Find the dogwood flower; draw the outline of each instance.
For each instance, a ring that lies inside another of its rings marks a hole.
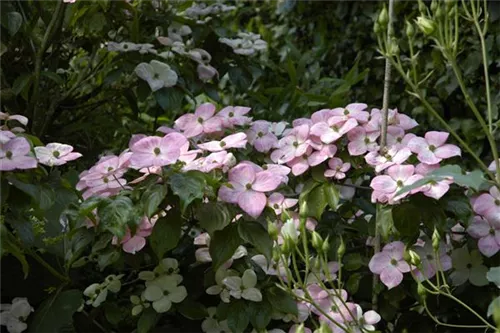
[[[228,288],[223,281],[228,277],[240,277],[237,271],[221,266],[215,273],[215,279],[216,285],[211,286],[207,288],[206,293],[210,295],[219,295],[220,299],[225,303],[230,303],[230,292]]]
[[[358,123],[363,124],[367,122],[370,116],[369,112],[365,111],[367,104],[361,103],[352,103],[343,108],[335,108],[331,110],[330,115],[333,116],[344,116],[350,118],[356,119]]]
[[[149,64],[147,63],[140,63],[135,69],[136,75],[147,82],[153,92],[158,90],[164,87],[171,87],[177,84],[178,77],[177,73],[173,70],[166,64],[156,60],[152,60]]]
[[[251,122],[251,118],[246,116],[251,109],[251,108],[239,106],[227,106],[218,112],[217,115],[222,118],[223,126],[226,128],[232,128],[235,126],[243,126],[248,124]]]
[[[435,164],[440,162],[444,159],[456,156],[461,156],[460,148],[454,145],[449,144],[445,144],[450,134],[445,132],[430,131],[425,134],[425,138],[415,137],[408,142],[408,147],[412,152],[416,153],[420,162],[428,164]]]
[[[196,110],[194,114],[186,114],[178,118],[175,122],[175,128],[181,130],[186,137],[189,138],[197,136],[203,133],[208,134],[220,131],[222,128],[222,119],[218,116],[214,116],[216,108],[213,104],[209,103],[204,103],[199,106]]]
[[[425,276],[425,278],[429,279],[435,276],[436,272],[440,270],[442,271],[446,271],[450,270],[452,266],[452,262],[451,258],[447,253],[443,242],[440,243],[438,253],[436,254],[433,248],[432,241],[426,240],[423,246],[421,245],[414,246],[413,248],[419,256],[421,261],[420,265],[421,269],[415,269],[414,272],[417,278],[423,280]]]
[[[2,121],[6,123],[9,121],[16,121],[25,126],[28,124],[28,118],[24,116],[20,115],[12,115],[8,113],[0,112],[0,121]]]
[[[250,166],[246,164],[239,164],[230,170],[228,174],[229,183],[220,187],[219,191],[219,199],[226,202],[233,203],[237,203],[241,209],[251,216],[257,218],[263,211],[267,203],[265,192],[274,191],[280,184],[282,178],[268,171],[263,171],[257,172]]]
[[[8,333],[20,333],[26,330],[28,326],[25,322],[28,317],[34,310],[31,306],[26,298],[17,297],[13,299],[11,304],[0,304],[0,326],[6,326]]]
[[[311,128],[311,134],[316,136],[320,138],[323,143],[328,144],[336,141],[353,129],[358,126],[357,119],[346,116],[332,116],[326,121],[319,122],[314,124]]]
[[[496,171],[496,165],[495,161],[492,161],[490,165],[488,166],[488,170],[492,171]],[[500,162],[500,159],[499,160]]]
[[[121,287],[121,278],[125,275],[121,274],[117,276],[115,275],[110,275],[106,277],[105,281],[101,283],[94,283],[89,286],[84,290],[83,294],[89,298],[86,302],[87,305],[92,305],[93,307],[97,307],[101,305],[106,299],[109,291],[116,293],[120,291]]]
[[[69,145],[58,143],[50,143],[43,147],[34,147],[34,150],[39,163],[49,166],[59,166],[76,159],[82,156],[82,154],[73,152],[73,147]]]
[[[478,214],[484,216],[488,219],[494,221],[498,221],[500,224],[500,191],[497,187],[493,186],[489,189],[489,193],[484,193],[479,196],[474,202],[473,207],[474,211]]]
[[[473,285],[478,286],[484,286],[488,284],[487,276],[488,268],[482,264],[483,260],[479,252],[475,250],[469,252],[466,246],[460,248],[454,249],[451,255],[454,271],[449,275],[453,285],[458,286],[468,281]]]
[[[348,149],[350,156],[357,156],[365,154],[366,152],[377,151],[378,147],[377,141],[376,141],[380,134],[376,132],[367,133],[363,127],[356,127],[347,133],[348,141],[349,139]]]
[[[216,307],[210,307],[206,309],[209,316],[205,318],[201,325],[202,331],[206,333],[220,333],[229,332],[230,330],[227,323],[227,320],[219,321],[216,317],[216,311],[217,311]]]
[[[255,262],[265,273],[267,275],[269,275],[285,277],[288,265],[285,265],[283,261],[279,259],[279,263],[273,260],[269,263],[268,261],[264,255],[259,254],[252,257],[251,256],[251,260]],[[287,264],[289,264],[288,261]]]
[[[0,144],[0,171],[9,171],[17,169],[29,169],[37,167],[37,160],[34,158],[28,155],[30,151],[30,145],[26,138],[20,137],[15,137],[3,144]]]
[[[8,130],[0,130],[0,144],[4,144],[6,143],[12,139],[16,137],[16,136],[12,131]]]
[[[198,64],[197,67],[197,71],[198,77],[201,81],[206,82],[210,81],[212,78],[219,75],[217,69],[210,65],[206,64]]]
[[[147,288],[151,284],[158,283],[165,279],[169,280],[174,279],[178,285],[183,281],[183,277],[179,274],[179,265],[177,260],[173,258],[163,258],[160,262],[152,271],[141,271],[138,276],[140,280],[144,280]]]
[[[474,238],[479,239],[478,244],[479,251],[485,256],[490,257],[496,254],[500,249],[500,220],[490,220],[479,216],[475,216],[471,225],[467,228],[467,232]]]
[[[381,252],[375,254],[371,259],[369,263],[369,268],[372,273],[380,275],[380,281],[390,289],[395,287],[401,283],[403,278],[403,273],[406,273],[410,271],[410,267],[407,262],[403,259],[404,243],[399,241],[395,241],[384,246]]]
[[[268,199],[268,206],[272,208],[277,216],[281,214],[283,210],[290,208],[294,206],[298,203],[298,199],[286,198],[281,194],[282,193],[276,192],[272,194],[271,194]]]
[[[224,278],[223,283],[229,291],[229,294],[234,298],[239,299],[241,298],[255,302],[259,302],[262,301],[262,295],[259,289],[255,287],[257,283],[257,277],[254,271],[250,269],[246,269],[241,277],[237,276],[231,276]]]
[[[153,283],[149,284],[145,290],[144,295],[146,300],[152,302],[152,306],[154,310],[158,313],[164,313],[169,311],[173,303],[179,303],[183,301],[187,296],[187,291],[185,287],[178,285],[178,281],[175,277],[166,275],[161,279]]]
[[[310,146],[309,133],[310,130],[308,125],[304,124],[293,128],[291,132],[286,136],[279,140],[278,145],[278,149],[272,152],[271,157],[272,161],[279,164],[287,163],[296,157],[299,157],[305,154]]]
[[[211,152],[217,152],[233,148],[245,148],[247,141],[247,137],[245,133],[240,132],[229,135],[225,137],[220,141],[216,140],[208,142],[203,144],[199,144],[198,147],[203,150],[207,150]]]
[[[132,315],[135,316],[139,315],[143,310],[149,308],[151,305],[151,303],[147,302],[144,295],[144,291],[143,293],[141,293],[140,297],[136,295],[131,295],[130,298],[131,303],[134,305],[131,312]]]
[[[132,236],[130,231],[128,228],[125,236],[119,241],[116,237],[117,236],[113,237],[112,244],[116,245],[119,242],[122,246],[123,251],[132,254],[134,254],[142,249],[146,244],[146,240],[145,238],[151,235],[154,226],[159,217],[157,214],[149,219],[147,217],[143,217],[140,224],[137,229],[135,234]]]
[[[376,311],[370,310],[364,313],[363,312],[361,307],[356,303],[356,318],[355,322],[359,323],[359,327],[354,327],[353,333],[361,333],[366,331],[370,332],[371,331],[375,331],[375,326],[381,319],[381,317]]]
[[[271,130],[271,125],[269,122],[262,120],[258,120],[253,122],[250,128],[247,132],[248,141],[257,151],[261,152],[266,153],[273,148],[277,146],[278,140],[275,134]]]
[[[409,195],[409,191],[396,196],[399,190],[406,186],[412,184],[423,177],[420,175],[414,175],[414,165],[394,165],[387,169],[387,175],[379,175],[372,179],[370,186],[374,191],[372,193],[372,202],[379,202],[392,204]]]
[[[132,153],[130,160],[131,167],[138,169],[152,167],[159,167],[169,165],[175,163],[178,159],[180,155],[180,147],[184,146],[187,141],[186,137],[179,133],[171,133],[164,136],[163,138],[154,136],[148,137],[141,139],[132,146]]]
[[[374,166],[376,172],[381,172],[386,169],[390,167],[395,165],[399,165],[405,162],[411,155],[411,151],[407,148],[403,148],[398,150],[395,146],[391,146],[387,151],[382,154],[378,151],[373,151],[368,153],[365,157],[365,161],[370,165]]]
[[[329,169],[328,169],[324,172],[324,176],[329,178],[332,177],[338,180],[343,179],[346,177],[345,171],[346,172],[350,169],[351,165],[350,163],[345,163],[339,158],[335,158],[335,157],[331,159],[330,159],[328,163],[328,165]]]

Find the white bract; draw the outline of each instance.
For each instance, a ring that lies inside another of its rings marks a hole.
[[[210,295],[219,295],[222,301],[226,303],[230,303],[230,292],[223,282],[225,278],[234,276],[238,276],[238,272],[234,270],[228,269],[223,268],[225,267],[221,267],[215,272],[215,277],[216,285],[210,286],[212,287],[207,288],[206,293]]]
[[[219,41],[220,42],[227,45],[231,47],[236,54],[245,55],[252,55],[260,51],[267,49],[267,43],[259,37],[261,35],[251,33],[239,32],[238,35],[239,38],[232,39],[226,38],[220,38]]]
[[[451,280],[453,285],[458,286],[468,281],[475,286],[484,286],[488,284],[486,276],[488,269],[486,266],[482,265],[483,262],[481,254],[475,250],[471,251],[470,254],[466,246],[453,250],[451,257],[452,257],[453,268],[456,269],[450,275]]]
[[[170,68],[170,66],[162,62],[156,60],[152,60],[149,64],[147,63],[141,63],[135,68],[135,72],[137,76],[144,80],[148,83],[150,87],[153,92],[158,90],[164,87],[170,87],[174,86],[177,82],[178,76],[176,72]]]
[[[101,305],[106,299],[109,291],[115,293],[119,292],[121,288],[121,278],[125,275],[121,274],[117,276],[115,275],[109,275],[103,283],[94,283],[89,286],[84,290],[83,294],[89,298],[86,302],[87,305],[92,305],[93,307],[97,307]]]
[[[28,326],[25,322],[28,317],[34,310],[30,305],[26,298],[21,298],[17,297],[12,300],[12,304],[0,304],[0,326],[6,326],[8,333],[20,333],[26,330]]]
[[[259,289],[255,288],[257,282],[257,278],[255,273],[252,269],[248,269],[244,272],[242,277],[237,276],[233,276],[224,278],[223,283],[229,291],[229,294],[233,297],[237,299],[243,298],[244,299],[256,302],[262,301],[262,295]]]
[[[172,306],[172,303],[179,303],[183,301],[187,296],[187,291],[185,287],[178,285],[178,279],[174,276],[165,275],[160,279],[148,285],[144,293],[145,300],[152,302],[152,306],[156,312],[161,313],[169,311]]]

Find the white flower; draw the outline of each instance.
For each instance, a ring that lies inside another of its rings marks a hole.
[[[82,156],[82,154],[78,153],[73,153],[73,147],[69,145],[65,144],[57,143],[49,143],[44,147],[42,146],[34,147],[35,154],[40,163],[49,166],[57,166],[65,164],[66,162],[74,160]]]
[[[252,269],[248,269],[244,272],[242,277],[236,276],[228,277],[224,278],[223,283],[229,291],[230,295],[235,298],[238,299],[242,298],[248,300],[256,302],[262,301],[262,295],[259,289],[255,288],[257,282],[257,278],[255,273]]]
[[[281,234],[284,240],[289,240],[292,244],[296,244],[298,241],[298,232],[296,228],[296,226],[293,220],[289,218],[285,223],[281,229]]]
[[[138,44],[139,49],[138,50],[140,54],[144,54],[149,53],[155,54],[158,52],[154,49],[154,45],[152,44],[147,43],[145,44]]]
[[[270,263],[269,263],[264,255],[258,254],[260,255],[256,255],[251,258],[266,274],[267,275],[273,275],[275,276],[279,274],[279,275],[283,277],[286,276],[287,266],[284,265],[282,260],[280,260],[277,264],[274,260]],[[288,262],[289,264],[289,260],[288,258]]]
[[[30,313],[34,311],[26,298],[21,298],[17,297],[12,300],[12,304],[0,304],[0,311],[2,311],[0,314],[0,325],[6,326],[9,333],[20,333],[26,330],[28,326],[24,321],[26,320]]]
[[[140,45],[134,43],[128,42],[123,42],[119,43],[113,42],[109,42],[108,41],[107,46],[108,51],[124,52],[137,51],[141,48]]]
[[[89,286],[84,290],[83,294],[89,298],[86,302],[87,305],[92,305],[93,307],[97,307],[101,305],[107,298],[108,290],[114,293],[120,292],[121,286],[121,278],[125,275],[121,274],[119,275],[109,275],[103,283],[94,283]]]
[[[140,297],[136,295],[131,295],[130,298],[131,303],[135,306],[132,309],[132,315],[135,316],[139,315],[143,310],[144,309],[150,307],[150,303],[146,301],[145,297],[143,292]]]
[[[210,307],[206,309],[209,315],[209,316],[205,318],[201,325],[202,331],[208,333],[221,333],[230,332],[229,328],[227,324],[227,320],[219,321],[215,318],[216,312],[216,308],[214,307]]]
[[[363,328],[363,330],[358,330],[355,332],[375,331],[375,327],[374,325],[378,323],[381,319],[381,316],[376,312],[372,310],[367,311],[363,314],[362,308],[358,305],[356,305],[356,320]]]
[[[197,48],[189,51],[186,55],[193,60],[199,63],[204,64],[208,64],[211,60],[211,56],[206,50]]]
[[[216,285],[210,286],[212,287],[207,288],[206,293],[210,295],[219,295],[222,301],[226,303],[230,303],[230,295],[229,291],[224,284],[223,281],[226,277],[237,276],[239,274],[235,271],[230,269],[226,269],[222,266],[216,271],[215,276]]]
[[[165,276],[160,280],[156,281],[155,283],[149,284],[144,293],[145,299],[152,302],[152,306],[156,312],[161,313],[167,312],[171,307],[173,303],[179,303],[183,301],[187,296],[187,289],[183,286],[178,286],[178,280],[173,276]]]
[[[238,35],[239,38],[234,39],[224,38],[220,38],[219,41],[220,42],[227,45],[231,47],[236,54],[245,55],[252,55],[259,51],[267,49],[267,43],[260,39],[260,35],[256,34],[243,32],[239,32]]]
[[[177,73],[174,71],[166,64],[156,60],[152,60],[149,64],[147,63],[141,63],[135,68],[135,72],[139,77],[147,82],[153,92],[158,90],[164,87],[170,87],[174,86],[177,82],[178,78]]]
[[[469,253],[468,249],[465,247],[454,249],[451,256],[454,269],[456,269],[450,275],[451,280],[453,285],[458,286],[466,282],[467,280],[472,284],[476,286],[484,286],[488,284],[486,276],[488,269],[486,266],[482,265],[483,260],[481,255],[478,251],[474,250]]]
[[[155,267],[153,271],[143,271],[139,273],[139,279],[147,281],[145,284],[147,288],[151,284],[157,283],[167,279],[168,282],[172,278],[179,284],[183,281],[183,277],[179,274],[178,261],[173,258],[163,258],[159,265]]]
[[[27,325],[27,324],[21,321],[10,313],[10,311],[5,311],[0,313],[0,325],[5,326],[7,327],[7,331],[10,333],[20,333],[26,330],[28,326]]]
[[[186,25],[182,25],[178,23],[172,23],[168,28],[168,37],[175,41],[178,41],[182,42],[182,37],[188,35],[192,33],[192,31],[190,27]]]

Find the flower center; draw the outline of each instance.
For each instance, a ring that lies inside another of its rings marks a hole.
[[[157,157],[161,152],[160,148],[156,147],[155,147],[153,153],[154,151],[154,153]]]
[[[166,296],[170,295],[169,294],[169,292],[165,290],[164,292],[163,290],[163,295]]]
[[[495,235],[495,230],[496,229],[492,228],[489,230],[489,234],[494,235]]]
[[[336,171],[340,171],[341,167],[342,166],[337,166],[336,169]]]
[[[402,137],[399,137],[395,140],[399,143],[401,143],[403,139]]]
[[[500,206],[500,199],[497,199],[494,201],[495,205]]]
[[[129,45],[128,47],[128,44],[124,44],[123,47],[123,49],[128,49]]]
[[[436,146],[432,145],[429,145],[429,149],[432,153],[433,152],[436,150]]]
[[[201,117],[200,116],[197,120],[201,125],[204,121],[205,120]]]
[[[339,130],[338,126],[334,125],[332,127],[331,125],[331,129],[335,132],[338,132]]]
[[[251,183],[247,183],[249,184],[246,184],[246,189],[248,189],[248,190],[252,188],[252,184]]]
[[[53,154],[54,157],[57,158],[60,156],[60,152],[58,151],[54,151]]]
[[[229,112],[228,116],[230,117],[234,117],[234,113],[233,112]]]
[[[10,151],[7,151],[6,153],[6,157],[9,159],[11,159],[13,155],[14,154]]]
[[[109,172],[113,170],[114,168],[110,166],[110,167],[107,168],[108,173]]]
[[[384,156],[386,160],[386,161],[391,162],[392,162],[392,156],[388,154],[384,155]]]
[[[278,204],[274,204],[273,206],[276,210],[277,208],[278,210],[279,206]]]
[[[106,177],[104,177],[103,180],[104,183],[108,183],[109,181],[110,180]]]
[[[472,268],[472,264],[470,263],[466,265],[467,269],[471,269]]]
[[[173,268],[169,268],[167,271],[168,274],[172,274],[174,271],[174,269]]]
[[[153,76],[154,79],[159,79],[159,74],[157,73],[156,72]]]
[[[299,144],[296,140],[294,143],[293,141],[293,146],[296,147],[298,147]]]
[[[267,167],[269,166],[265,165],[261,167],[264,169],[262,170],[266,170],[269,168]]]
[[[402,187],[404,184],[402,180],[398,180],[397,182],[397,186],[400,187]]]
[[[369,138],[367,137],[365,137],[364,142],[365,144],[369,144],[370,142]]]
[[[397,260],[393,258],[390,263],[392,264],[390,265],[397,266],[398,265],[398,261]]]
[[[260,138],[264,136],[264,133],[259,131],[257,134],[258,137]]]
[[[345,114],[343,115],[349,115],[349,112],[346,108],[343,113]]]
[[[222,142],[221,140],[220,145],[222,147],[226,146],[226,144],[223,140]]]

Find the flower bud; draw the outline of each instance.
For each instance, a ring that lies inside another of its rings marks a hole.
[[[431,8],[432,12],[435,12],[438,7],[438,4],[436,0],[432,0],[430,8]]]
[[[441,6],[439,6],[436,11],[435,16],[438,19],[442,19],[443,17],[443,11]]]
[[[325,321],[322,321],[320,327],[313,332],[316,333],[332,333],[332,331],[328,325]]]
[[[373,30],[375,34],[379,34],[381,31],[381,30],[380,26],[378,22],[375,22],[373,29]]]
[[[427,8],[425,4],[422,0],[419,0],[418,3],[419,11],[421,15],[425,15],[426,14],[426,10]]]
[[[285,241],[286,244],[287,240],[293,248],[297,244],[298,240],[298,233],[294,222],[291,218],[285,222],[281,229],[281,233]]]
[[[329,236],[327,236],[327,237],[324,241],[323,243],[322,250],[325,254],[326,253],[329,251]]]
[[[295,333],[305,333],[304,323],[302,323],[296,328]]]
[[[427,292],[424,286],[420,283],[418,283],[417,288],[418,295],[423,299],[421,300],[425,300],[427,296]]]
[[[389,53],[392,55],[398,55],[399,53],[399,46],[397,40],[394,38],[392,38],[389,47]]]
[[[339,263],[340,262],[345,253],[346,249],[345,243],[342,236],[340,236],[340,244],[337,250],[337,255]]]
[[[312,234],[312,244],[314,248],[318,251],[321,251],[323,243],[323,241],[321,237],[317,232],[313,231]]]
[[[419,28],[424,34],[428,36],[432,35],[435,29],[435,22],[425,17],[420,16],[420,17],[417,18],[416,23]]]
[[[379,23],[381,27],[386,27],[389,20],[387,9],[386,9],[384,5],[384,7],[380,13],[378,17],[378,23]]]
[[[408,21],[406,21],[406,34],[409,39],[410,39],[415,35],[415,31],[413,25]]]
[[[432,239],[432,245],[435,252],[439,251],[440,244],[441,238],[441,237],[437,229],[435,228],[433,232]]]
[[[268,222],[268,233],[270,236],[272,240],[277,240],[278,238],[279,231],[277,227],[273,222],[269,221]]]

